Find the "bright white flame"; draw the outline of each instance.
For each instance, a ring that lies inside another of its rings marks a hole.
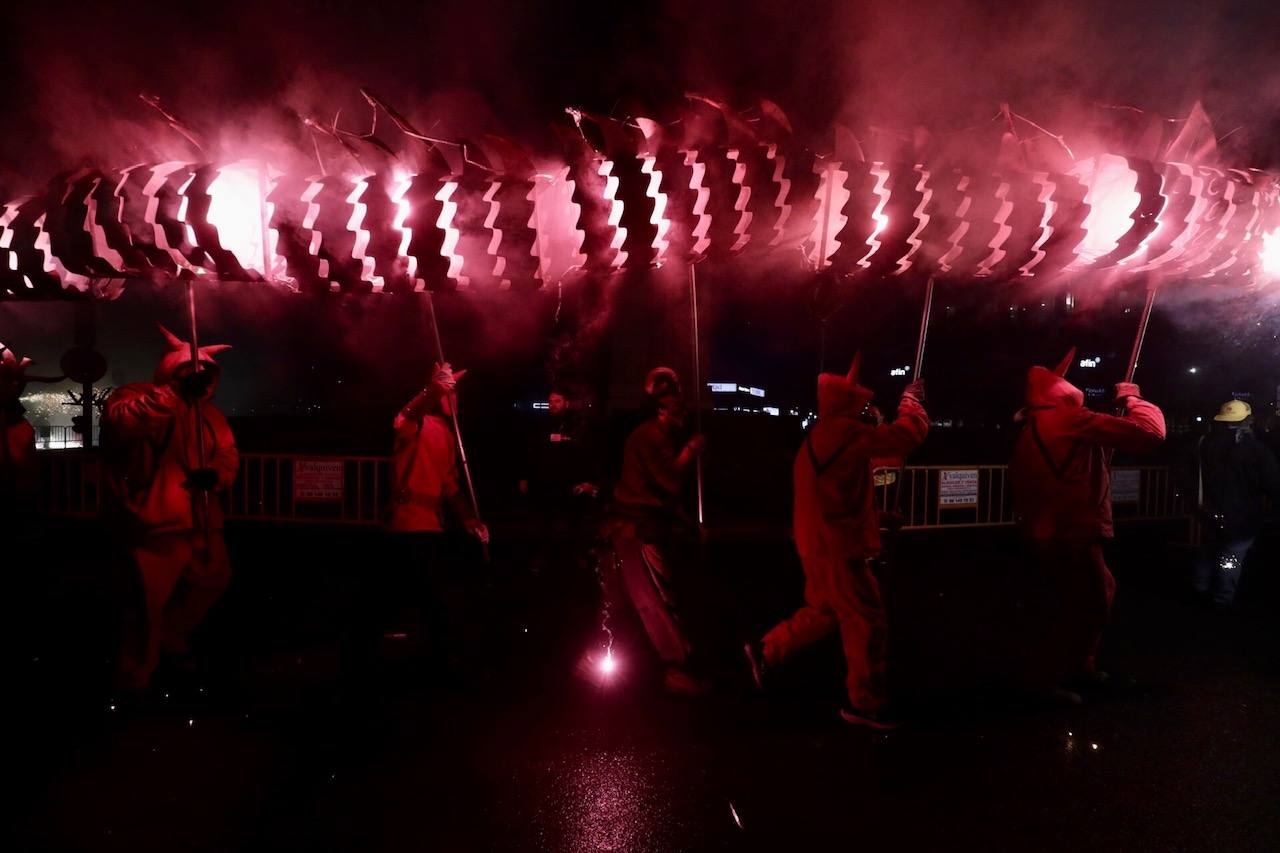
[[[994,220],[998,230],[987,246],[993,251],[979,266],[976,275],[983,276],[989,275],[993,267],[1007,254],[1002,247],[1007,239],[1012,233],[1013,228],[1006,223],[1013,210],[1014,206],[1008,197],[1011,187],[1009,183],[1002,181],[997,187],[996,197],[1001,203]]]
[[[1044,206],[1042,217],[1039,225],[1040,235],[1032,248],[1033,256],[1019,271],[1021,275],[1032,275],[1032,270],[1046,257],[1047,253],[1043,248],[1053,232],[1050,222],[1056,211],[1058,205],[1051,199],[1056,189],[1056,183],[1050,180],[1047,172],[1038,172],[1033,174],[1032,181],[1041,187],[1036,201]],[[1068,294],[1068,308],[1072,305],[1072,296]]]
[[[899,260],[895,274],[900,274],[909,269],[912,264],[912,259],[922,246],[920,235],[930,221],[930,215],[926,212],[931,201],[933,192],[928,184],[930,173],[920,165],[913,167],[919,173],[919,179],[915,188],[921,195],[921,199],[913,213],[913,217],[917,224],[907,241],[910,247],[906,255]]]
[[[461,234],[454,225],[454,219],[459,205],[451,199],[459,184],[453,181],[445,181],[434,199],[443,203],[436,225],[446,233],[440,249],[441,256],[449,261],[448,277],[458,280],[459,285],[469,284],[468,278],[461,276],[463,257],[455,253]]]
[[[610,247],[616,251],[612,266],[616,268],[620,267],[627,261],[628,253],[622,249],[627,236],[627,229],[619,224],[623,213],[623,202],[617,198],[617,192],[619,188],[619,179],[612,174],[614,163],[610,160],[604,160],[597,173],[606,179],[603,195],[604,199],[610,203],[610,213],[607,220],[609,225],[614,228],[614,236]]]
[[[746,165],[740,161],[741,152],[737,149],[729,149],[726,156],[736,164],[731,179],[733,183],[740,188],[733,209],[740,214],[734,229],[737,239],[729,251],[734,252],[742,251],[750,239],[749,229],[754,215],[747,210],[752,189],[744,183],[746,171]]]
[[[1095,161],[1082,164],[1072,171],[1090,186],[1084,202],[1091,207],[1083,223],[1085,235],[1077,249],[1079,263],[1090,263],[1117,249],[1120,240],[1135,224],[1133,215],[1141,203],[1141,196],[1136,190],[1138,176],[1125,159],[1114,155],[1100,155]]]
[[[1262,235],[1262,248],[1260,252],[1260,260],[1263,273],[1268,276],[1275,278],[1280,278],[1280,227],[1270,233]]]
[[[398,255],[406,260],[406,275],[416,291],[417,282],[416,278],[417,264],[417,259],[408,254],[413,230],[407,226],[407,221],[411,211],[410,201],[405,197],[412,184],[413,175],[403,171],[397,170],[395,177],[396,184],[391,198],[396,207],[396,214],[392,225],[401,235],[401,239],[398,249]]]
[[[889,199],[889,192],[887,188],[887,181],[890,176],[889,171],[881,165],[872,166],[870,172],[876,179],[873,191],[879,200],[872,215],[874,223],[873,231],[866,241],[869,251],[858,261],[858,265],[867,269],[870,265],[870,259],[881,247],[879,237],[888,225],[888,216],[883,212]]]
[[[243,268],[255,270],[265,275],[270,271],[264,269],[263,235],[265,230],[263,184],[258,167],[252,164],[238,163],[221,168],[207,189],[211,200],[206,220],[216,229],[219,244],[234,255]]]
[[[603,675],[608,676],[612,674],[616,668],[616,663],[612,655],[612,650],[608,649],[605,656],[600,663],[600,670]]]
[[[836,237],[844,228],[849,218],[842,213],[852,194],[845,184],[850,174],[840,169],[840,162],[830,164],[815,163],[814,169],[820,176],[818,195],[820,203],[815,215],[814,224],[810,239],[815,248],[812,261],[816,269],[825,268],[829,259],[841,245]]]
[[[705,173],[705,164],[698,161],[698,152],[694,150],[685,150],[685,165],[691,168],[690,188],[696,195],[692,214],[699,219],[691,232],[694,242],[690,253],[700,258],[710,247],[709,230],[712,216],[707,212],[710,190],[702,184]]]
[[[645,193],[654,203],[654,209],[650,219],[656,230],[653,242],[654,253],[654,263],[661,264],[664,260],[669,244],[666,238],[670,223],[665,216],[667,201],[666,194],[661,191],[662,172],[656,169],[656,159],[652,156],[644,156],[642,167],[642,173],[650,175],[650,181]]]

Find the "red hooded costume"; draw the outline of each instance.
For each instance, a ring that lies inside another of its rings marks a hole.
[[[153,382],[128,384],[114,391],[106,401],[103,438],[108,493],[141,578],[144,596],[144,614],[127,625],[120,663],[122,687],[145,688],[163,650],[170,655],[184,655],[188,638],[229,583],[231,569],[222,533],[222,509],[216,493],[228,489],[237,477],[239,457],[234,438],[223,414],[210,402],[211,384],[199,403],[180,394],[179,373],[190,372],[190,346],[162,328],[168,347],[157,368]],[[199,348],[201,367],[216,370],[212,355],[228,347],[217,345]],[[198,452],[197,429],[203,432],[204,467]],[[207,524],[202,517],[208,506]]]
[[[1140,397],[1137,385],[1120,382],[1116,390],[1125,414],[1117,416],[1095,412],[1084,407],[1082,392],[1062,378],[1074,355],[1073,349],[1055,370],[1032,366],[1027,375],[1026,406],[1017,416],[1022,426],[1009,466],[1015,519],[1052,595],[1051,615],[1039,625],[1045,636],[1035,651],[1031,679],[1049,686],[1080,678],[1091,678],[1096,671],[1095,658],[1114,596],[1115,582],[1102,557],[1101,540],[1113,537],[1109,463],[1111,451],[1148,452],[1159,446],[1166,432],[1162,411]]]
[[[886,704],[885,671],[887,624],[878,586],[867,559],[880,553],[879,525],[872,475],[873,457],[903,457],[922,443],[928,431],[928,416],[911,387],[903,396],[894,422],[874,425],[861,417],[873,394],[857,383],[858,357],[847,375],[821,374],[818,380],[818,419],[806,437],[794,463],[794,536],[806,577],[805,606],[770,631],[763,639],[765,662],[772,667],[838,627],[848,667],[846,684],[853,709],[874,715]]]
[[[402,408],[393,421],[394,445],[392,460],[394,487],[388,528],[395,532],[442,532],[445,528],[445,506],[449,507],[457,517],[469,525],[475,523],[474,514],[459,485],[455,436],[449,422],[454,385],[467,370],[452,371],[448,365],[436,365],[433,377],[424,390]]]
[[[1109,459],[1111,450],[1140,453],[1155,450],[1165,438],[1164,416],[1156,406],[1138,397],[1137,386],[1121,384],[1117,395],[1123,397],[1124,415],[1116,416],[1095,412],[1083,406],[1083,392],[1062,378],[1073,354],[1073,350],[1055,372],[1037,365],[1028,371],[1026,386],[1026,406],[1017,416],[1023,427],[1011,459],[1010,472],[1015,518],[1023,534],[1030,539],[1090,542],[1113,536]]]
[[[17,357],[10,349],[0,343],[0,530],[7,530],[10,524],[22,525],[21,518],[31,510],[35,495],[37,477],[34,430],[24,416],[24,410],[19,401],[28,379],[24,373],[31,359]]]
[[[196,405],[181,398],[173,383],[179,368],[190,363],[190,346],[162,328],[169,347],[157,367],[152,383],[130,383],[115,390],[106,401],[104,414],[107,427],[104,444],[108,459],[108,487],[142,535],[197,530],[198,526],[192,512],[202,512],[201,500],[196,500],[188,481],[190,472],[199,467]],[[217,492],[229,488],[238,473],[239,457],[233,435],[223,414],[207,399],[199,404],[204,440],[205,466],[217,471]],[[200,363],[218,369],[212,355],[229,347],[221,344],[199,348]],[[222,510],[219,500],[209,500],[209,528],[222,528]]]

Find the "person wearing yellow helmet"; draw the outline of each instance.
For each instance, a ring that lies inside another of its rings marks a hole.
[[[1209,603],[1223,607],[1232,605],[1244,565],[1265,521],[1265,496],[1269,495],[1274,504],[1280,501],[1280,464],[1270,449],[1253,435],[1251,406],[1243,400],[1231,399],[1221,406],[1208,434],[1201,438],[1197,448],[1197,492],[1199,513],[1203,527],[1203,546],[1193,576],[1193,589]]]

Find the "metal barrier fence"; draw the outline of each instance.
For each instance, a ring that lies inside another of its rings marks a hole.
[[[377,456],[328,456],[242,453],[239,474],[233,488],[221,495],[227,519],[233,521],[375,525],[381,523],[390,490],[389,458]],[[905,469],[901,511],[905,530],[1009,526],[1014,523],[1006,465],[973,465],[969,466],[912,466]],[[43,510],[55,516],[88,517],[98,514],[102,497],[101,474],[97,455],[73,450],[41,453]],[[1113,511],[1116,521],[1189,520],[1190,509],[1174,489],[1169,469],[1161,465],[1113,468]],[[892,508],[897,468],[876,469],[878,499],[885,510]]]
[[[381,522],[389,490],[388,457],[351,457],[268,454],[241,454],[239,472],[234,486],[220,495],[227,520],[244,521],[373,525]],[[101,471],[97,455],[75,451],[40,453],[42,510],[54,516],[89,517],[99,514],[103,492]]]
[[[912,466],[907,468],[901,486],[904,490],[898,509],[902,516],[903,530],[967,527],[1012,526],[1014,522],[1011,491],[1008,486],[1008,468],[1004,465],[946,466]],[[1190,509],[1176,491],[1169,468],[1162,466],[1125,466],[1112,469],[1112,494],[1113,514],[1116,521],[1143,521],[1189,519]],[[897,469],[877,469],[878,496],[883,511],[894,508]]]

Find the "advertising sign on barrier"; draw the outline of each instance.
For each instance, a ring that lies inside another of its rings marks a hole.
[[[340,460],[297,460],[294,465],[293,488],[294,501],[339,501],[343,500],[344,484],[344,463]]]
[[[1141,471],[1136,469],[1116,469],[1111,472],[1111,497],[1113,503],[1137,503],[1139,500],[1141,480]]]
[[[940,471],[938,499],[939,506],[947,508],[976,507],[978,503],[979,475],[978,469],[948,469]]]

